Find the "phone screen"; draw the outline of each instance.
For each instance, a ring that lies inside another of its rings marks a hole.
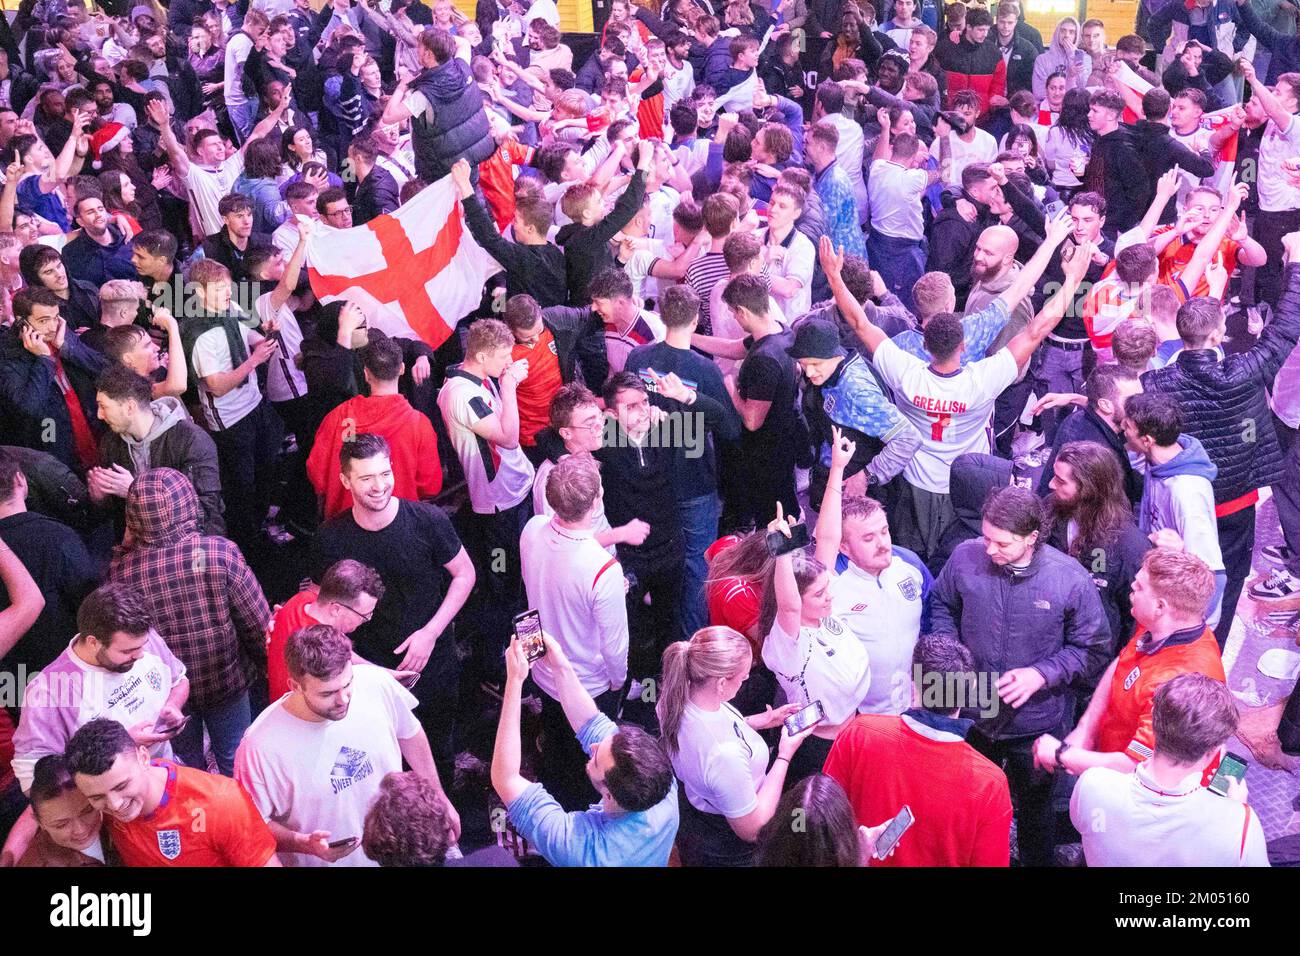
[[[781,531],[769,532],[766,539],[767,548],[770,554],[776,557],[807,546],[810,538],[807,524],[801,524],[791,528],[791,535],[788,539]]]
[[[540,613],[533,608],[516,616],[513,621],[514,633],[520,640],[531,663],[546,655],[546,649],[542,636],[542,628],[540,620]]]
[[[824,709],[820,700],[815,700],[785,720],[785,726],[789,734],[793,736],[822,721],[825,717]]]
[[[1208,786],[1209,790],[1220,795],[1227,795],[1228,789],[1228,778],[1230,777],[1240,781],[1244,779],[1247,766],[1245,759],[1230,752],[1224,755],[1214,776]]]
[[[892,850],[905,831],[915,822],[909,805],[904,805],[900,811],[886,829],[876,841],[875,855],[877,859],[884,859]]]
[[[347,846],[357,842],[358,838],[356,837],[349,837],[343,839],[331,842],[327,844],[328,848],[335,849]]]

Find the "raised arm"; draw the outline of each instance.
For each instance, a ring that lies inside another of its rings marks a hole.
[[[1229,229],[1235,225],[1236,214],[1249,191],[1249,186],[1245,183],[1235,183],[1228,188],[1220,214],[1204,238],[1196,244],[1193,256],[1179,277],[1184,288],[1190,295],[1198,286],[1211,260],[1218,255],[1222,242]]]
[[[0,656],[7,654],[29,630],[44,609],[45,599],[35,581],[20,559],[4,542],[0,540],[0,581],[8,597],[9,606],[0,613]]]
[[[824,495],[815,530],[815,557],[828,568],[834,568],[840,549],[842,537],[842,501],[844,472],[856,450],[856,444],[843,436],[839,428],[832,425],[831,462]]]
[[[1064,281],[1061,287],[1023,331],[1014,337],[1007,345],[1021,370],[1026,368],[1034,352],[1045,337],[1061,321],[1074,298],[1074,294],[1088,267],[1095,247],[1089,243],[1074,248],[1072,255],[1064,264]]]
[[[1257,75],[1254,66],[1250,61],[1244,59],[1240,61],[1242,73],[1250,84],[1254,96],[1258,98],[1266,113],[1281,131],[1285,131],[1294,119],[1294,115],[1288,110],[1267,86]]]
[[[1009,312],[1014,310],[1025,297],[1032,293],[1059,246],[1070,233],[1073,227],[1073,221],[1067,209],[1063,210],[1046,223],[1046,238],[1001,296]]]
[[[829,237],[824,235],[819,242],[819,259],[831,289],[835,302],[841,313],[872,354],[887,338],[885,333],[871,322],[862,307],[851,294],[842,278],[842,271],[845,255],[842,249],[837,253]]]
[[[776,558],[773,581],[777,600],[776,624],[787,634],[798,635],[800,627],[802,601],[793,570],[793,551]],[[780,531],[787,537],[791,537],[791,520],[784,515],[782,504],[777,502],[777,516],[768,526],[768,532]]]

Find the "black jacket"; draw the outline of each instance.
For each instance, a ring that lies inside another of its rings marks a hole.
[[[650,524],[650,532],[642,545],[618,544],[618,558],[625,568],[634,572],[680,567],[684,557],[684,544],[672,474],[676,459],[676,450],[670,440],[654,440],[654,428],[642,446],[633,445],[621,428],[616,426],[617,440],[607,443],[594,454],[602,466],[602,484],[605,488],[605,511],[611,526],[618,527],[638,518]]]
[[[562,227],[555,239],[564,252],[569,305],[584,306],[590,303],[588,288],[591,277],[603,268],[614,264],[614,257],[610,250],[610,242],[631,220],[642,207],[645,196],[645,174],[638,170],[609,213],[589,228],[574,221]]]
[[[308,335],[303,341],[301,349],[303,371],[308,387],[307,401],[311,425],[310,434],[314,435],[326,415],[344,401],[355,396],[370,394],[363,373],[364,349],[345,348],[334,341],[325,341],[318,335]],[[421,340],[396,336],[391,338],[402,350],[406,371],[400,382],[399,391],[416,408],[424,407],[417,397],[418,388],[428,388],[430,383],[417,387],[412,378],[413,365],[421,357],[427,357],[434,369],[438,368],[434,350]]]
[[[1115,455],[1120,465],[1124,478],[1124,488],[1126,496],[1135,508],[1141,501],[1144,481],[1143,474],[1133,468],[1126,452],[1126,445],[1123,435],[1115,431],[1090,408],[1079,408],[1062,421],[1057,429],[1050,455],[1045,465],[1037,491],[1040,496],[1047,496],[1050,492],[1049,483],[1052,477],[1055,460],[1061,448],[1071,442],[1092,442],[1110,449]]]
[[[1137,121],[1133,128],[1133,138],[1150,181],[1155,182],[1176,165],[1195,177],[1203,178],[1214,174],[1214,163],[1205,155],[1195,153],[1172,137],[1170,127],[1162,123],[1144,120]],[[1161,223],[1173,223],[1176,217],[1176,203],[1169,202],[1160,217]]]
[[[208,433],[191,421],[174,397],[154,400],[153,406],[156,422],[156,432],[147,443],[148,469],[138,468],[126,439],[110,430],[99,441],[99,465],[108,468],[118,464],[138,477],[142,470],[163,467],[172,468],[185,476],[194,487],[202,512],[201,534],[225,535],[224,511],[216,446]],[[125,500],[114,496],[104,502],[124,524]]]
[[[50,452],[75,471],[80,471],[68,408],[56,380],[56,367],[52,358],[35,355],[26,349],[16,327],[0,328],[0,440]],[[79,401],[87,421],[93,432],[98,425],[94,383],[97,376],[109,363],[104,356],[84,345],[69,326],[61,353],[62,367]]]
[[[1218,471],[1213,482],[1216,506],[1231,502],[1259,488],[1279,482],[1284,477],[1284,460],[1277,438],[1266,392],[1300,337],[1300,264],[1286,266],[1286,287],[1273,320],[1264,330],[1257,344],[1247,352],[1228,355],[1221,360],[1213,349],[1185,350],[1167,367],[1145,373],[1141,378],[1145,390],[1169,393],[1177,399],[1184,416],[1183,432],[1199,439]]]
[[[502,237],[479,199],[472,195],[462,201],[467,225],[474,238],[504,269],[507,292],[510,296],[520,293],[528,293],[543,307],[566,304],[568,295],[565,254],[557,245],[549,242],[533,245],[509,241]]]
[[[392,174],[376,164],[358,185],[353,202],[354,225],[361,225],[366,223],[380,215],[395,211],[399,205],[399,188]]]
[[[1018,31],[1013,35],[1010,55],[1006,62],[1006,95],[1009,96],[1019,90],[1032,90],[1033,70],[1039,51],[1030,40]],[[996,30],[991,30],[989,35],[995,35]]]
[[[999,223],[998,218],[991,213],[988,206],[973,199],[962,189],[954,193],[945,191],[943,198],[945,207],[935,218],[930,238],[928,262],[928,270],[948,273],[952,280],[960,307],[972,284],[971,268],[972,254],[979,237],[985,228]],[[974,222],[966,222],[957,211],[955,203],[957,198],[964,198],[973,203],[978,211]]]
[[[24,512],[0,519],[0,540],[12,550],[35,580],[45,600],[45,605],[35,623],[0,661],[5,673],[15,675],[19,664],[25,665],[29,677],[52,662],[67,646],[68,642],[77,631],[76,616],[81,602],[99,581],[100,576],[83,542],[72,529],[44,515]],[[8,596],[0,596],[0,608],[9,606]]]
[[[1064,731],[1073,720],[1075,699],[1072,687],[1094,679],[1105,668],[1111,643],[1110,627],[1091,577],[1076,560],[1047,545],[1039,544],[1026,570],[1016,574],[991,562],[980,540],[959,544],[939,575],[931,592],[932,633],[958,637],[973,653],[976,672],[1000,674],[1015,668],[1032,667],[1044,676],[1046,684],[1018,709],[1000,705],[995,716],[981,718],[977,728],[990,739],[1006,739]]]
[[[1106,233],[1113,236],[1128,230],[1137,224],[1148,208],[1154,195],[1154,181],[1149,175],[1139,152],[1139,146],[1132,128],[1122,126],[1096,139],[1088,164],[1084,172],[1082,189],[1100,193],[1107,199]]]
[[[580,308],[555,306],[543,309],[542,315],[544,327],[551,332],[555,342],[562,381],[566,384],[574,381],[576,373],[581,370],[584,383],[593,391],[599,391],[609,374],[609,366],[604,337],[604,326],[601,317],[586,307]]]
[[[490,133],[482,94],[463,61],[454,57],[443,64],[423,71],[412,82],[411,89],[424,95],[431,109],[411,119],[416,171],[419,178],[431,183],[446,176],[457,159],[466,158],[473,167],[491,157],[496,148]]]

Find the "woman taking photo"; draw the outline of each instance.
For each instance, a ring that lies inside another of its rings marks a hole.
[[[845,623],[831,613],[830,570],[838,556],[839,535],[822,535],[815,555],[805,548],[787,552],[776,559],[771,582],[765,594],[760,626],[767,634],[762,653],[763,662],[776,677],[787,702],[803,708],[819,700],[825,715],[822,721],[813,727],[813,737],[802,749],[790,774],[796,778],[819,772],[838,733],[856,716],[869,691],[871,675],[867,650]],[[827,480],[826,498],[842,495],[843,469],[851,459],[857,446],[833,430],[831,470]],[[768,528],[791,538],[792,525],[778,504],[777,516]]]
[[[792,758],[810,730],[791,737],[783,726],[775,760],[769,765],[769,748],[757,731],[777,727],[798,707],[785,707],[744,718],[729,702],[749,675],[753,655],[745,638],[728,627],[708,627],[696,632],[689,641],[672,643],[664,653],[661,694],[656,709],[663,741],[681,785],[677,848],[684,866],[749,866],[760,830],[773,818]]]

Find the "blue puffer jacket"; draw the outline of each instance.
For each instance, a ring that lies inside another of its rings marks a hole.
[[[495,150],[495,143],[491,137],[482,94],[463,61],[453,58],[438,66],[422,71],[411,83],[411,91],[422,93],[430,105],[424,114],[412,117],[412,135],[417,176],[431,184],[449,174],[452,165],[463,156],[473,167],[491,157]]]
[[[984,543],[976,538],[958,545],[942,570],[931,593],[931,632],[958,637],[973,653],[976,672],[998,675],[1012,669],[1031,667],[1042,673],[1046,684],[1018,709],[996,700],[997,714],[981,717],[977,728],[991,740],[1031,736],[1065,729],[1075,714],[1073,686],[1085,686],[1104,669],[1111,646],[1110,625],[1091,577],[1078,561],[1041,542],[1026,569],[1017,573],[993,564],[984,551]]]
[[[1177,399],[1184,416],[1183,433],[1197,437],[1218,470],[1213,482],[1216,506],[1282,480],[1284,459],[1277,438],[1266,392],[1300,337],[1300,265],[1294,264],[1285,267],[1286,286],[1275,316],[1251,350],[1221,358],[1211,349],[1184,350],[1169,366],[1142,374],[1143,389],[1171,394]]]

